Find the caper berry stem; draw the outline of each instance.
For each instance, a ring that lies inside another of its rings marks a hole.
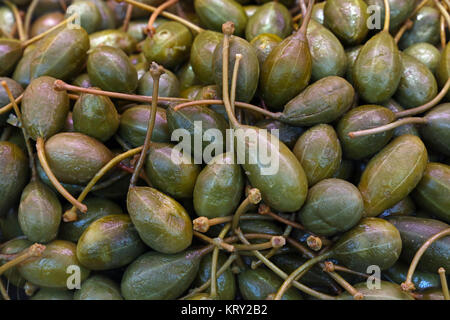
[[[236,87],[238,74],[240,62],[242,58],[242,54],[236,54],[235,62],[233,71],[232,80],[230,97],[231,107],[234,114],[235,114],[235,105],[236,91]]]
[[[309,0],[308,6],[303,16],[304,16],[302,23],[300,27],[296,32],[294,36],[297,35],[298,35],[306,39],[307,28],[311,18],[314,4],[315,1],[313,0]]]
[[[21,254],[14,259],[0,266],[0,275],[1,275],[6,271],[11,268],[15,266],[32,257],[36,257],[40,256],[45,249],[46,248],[45,246],[41,244],[36,243],[31,246],[23,251],[22,252]]]
[[[398,43],[403,35],[406,31],[412,28],[413,24],[413,23],[409,18],[402,26],[396,34],[394,38],[395,41],[398,45]]]
[[[26,33],[25,33],[23,24],[21,16],[18,9],[16,5],[7,0],[4,0],[4,2],[11,10],[14,16],[20,41],[25,41],[27,37]]]
[[[250,190],[248,195],[244,201],[240,204],[233,217],[232,224],[232,230],[235,231],[238,227],[239,221],[241,216],[244,214],[251,208],[262,200],[262,198],[261,194],[259,190],[255,188],[254,188]]]
[[[299,1],[299,6],[303,15],[306,15],[307,11],[307,7],[304,0],[299,0],[298,3]]]
[[[211,226],[212,226],[229,222],[233,220],[233,216],[226,216],[224,217],[219,217],[210,219],[206,217],[200,217],[193,220],[193,229],[196,231],[204,233],[208,231]],[[240,220],[270,220],[270,221],[274,220],[273,218],[259,215],[257,214],[246,214],[240,216]]]
[[[155,34],[156,30],[153,26],[154,23],[159,15],[167,8],[178,2],[178,0],[169,0],[165,2],[164,2],[153,11],[148,21],[147,28],[147,35],[152,38],[154,34]]]
[[[385,12],[385,22],[383,30],[385,32],[389,32],[390,22],[390,9],[389,0],[384,0]]]
[[[2,296],[4,300],[11,300],[5,287],[4,286],[2,279],[0,277],[0,293]]]
[[[202,240],[210,244],[212,244],[216,246],[216,247],[220,247],[225,250],[229,252],[234,252],[234,246],[231,245],[221,239],[213,239],[199,232],[195,231],[193,231],[193,235]]]
[[[45,143],[43,137],[38,137],[36,142],[36,146],[38,158],[42,167],[52,184],[63,197],[79,210],[84,213],[87,212],[87,207],[83,204],[75,199],[61,184],[56,177],[52,171],[48,163],[45,153]]]
[[[130,21],[132,16],[133,6],[130,4],[128,4],[124,20],[122,26],[122,30],[125,32],[129,31],[128,30]]]
[[[11,103],[8,104],[0,108],[0,115],[2,115],[9,112],[13,109],[13,104]],[[21,95],[17,97],[14,101],[17,103],[20,103],[23,97],[23,92]]]
[[[402,32],[402,34],[405,32],[401,30],[404,29],[404,24],[407,24],[411,19],[413,17],[417,14],[419,10],[423,8],[428,2],[430,0],[422,0],[421,3],[420,3],[415,7],[413,11],[405,21],[403,25],[399,28],[399,31],[398,31],[396,36],[394,37],[397,38],[397,36],[399,41],[402,35],[398,36],[398,33]]]
[[[450,235],[450,228],[447,228],[436,234],[431,237],[425,241],[416,253],[411,263],[407,274],[406,281],[401,284],[402,289],[405,291],[410,291],[416,289],[412,281],[412,277],[417,266],[422,256],[429,247],[437,240],[443,237]]]
[[[441,13],[441,14],[445,19],[450,29],[450,16],[446,9],[442,5],[439,1],[435,0],[434,1],[435,5],[436,5]]]
[[[210,297],[214,300],[217,296],[217,279],[216,275],[218,259],[219,251],[219,247],[215,246],[215,247],[213,251],[211,265],[211,284]],[[228,223],[223,227],[223,228],[218,236],[219,239],[223,239],[230,229],[232,224]]]
[[[441,286],[445,301],[446,300],[450,300],[450,295],[447,281],[446,274],[446,270],[442,267],[441,266],[438,270],[438,271],[440,278]]]
[[[392,130],[400,126],[407,124],[422,124],[427,123],[427,119],[418,117],[407,117],[409,118],[404,118],[388,124],[378,127],[370,129],[355,131],[348,133],[348,136],[352,138],[360,137],[375,134],[382,133],[387,131]]]
[[[446,44],[446,24],[444,16],[441,15],[440,20],[440,33],[441,47],[444,48],[445,48]]]
[[[238,251],[246,251],[261,250],[274,249],[272,248],[278,249],[284,246],[286,242],[285,238],[282,236],[272,236],[269,241],[263,243],[255,244],[234,244],[235,249]]]

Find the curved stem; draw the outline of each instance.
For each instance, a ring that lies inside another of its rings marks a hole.
[[[306,15],[307,13],[307,7],[304,0],[300,0],[299,3],[300,9],[303,15]]]
[[[231,107],[234,114],[235,114],[235,104],[236,92],[236,88],[238,73],[239,69],[240,61],[242,58],[242,54],[236,54],[235,61],[232,78],[231,90],[230,97]]]
[[[87,207],[83,204],[78,201],[64,188],[55,176],[49,166],[45,153],[45,146],[43,137],[38,137],[36,143],[36,147],[39,160],[42,167],[52,184],[63,197],[79,210],[84,213],[87,212]]]
[[[13,104],[11,103],[8,104],[0,108],[0,115],[6,114],[6,113],[10,112],[13,108]],[[17,103],[20,103],[23,97],[23,92],[21,95],[17,97],[14,101]]]
[[[200,217],[193,220],[193,228],[194,230],[199,232],[206,233],[209,229],[212,226],[225,223],[232,221],[234,216],[226,216],[224,217],[219,217],[210,219],[206,217]],[[271,220],[269,221],[275,220],[270,217],[267,217],[256,214],[246,214],[240,216],[240,220]]]
[[[384,0],[385,12],[385,22],[383,31],[385,32],[389,32],[390,22],[390,9],[389,0]]]
[[[1,275],[6,271],[11,268],[15,266],[32,257],[36,257],[40,256],[45,249],[46,248],[45,246],[41,244],[35,243],[28,248],[22,251],[22,253],[20,254],[14,259],[0,266],[0,275]]]
[[[306,12],[306,14],[304,14],[304,18],[303,20],[300,29],[295,33],[301,35],[304,37],[306,37],[307,29],[309,23],[312,15],[312,12],[315,0],[309,0],[308,6]]]
[[[219,247],[215,246],[212,256],[211,269],[211,284],[210,297],[214,300],[217,296],[217,279],[216,275],[218,259],[219,251]],[[223,228],[218,236],[218,239],[224,240],[223,239],[230,229],[232,224],[228,223]]]
[[[444,16],[441,15],[440,20],[440,35],[441,45],[442,49],[444,49],[446,45],[446,31],[445,29],[446,25],[445,21]]]
[[[0,277],[0,292],[4,300],[11,300],[6,289],[5,288],[2,280]]]
[[[245,200],[241,203],[233,216],[232,223],[232,230],[235,231],[238,227],[239,221],[241,216],[247,212],[248,210],[261,201],[261,194],[259,190],[255,188],[254,188],[250,190],[248,195]]]
[[[18,9],[16,5],[7,0],[4,0],[4,2],[11,10],[13,12],[14,18],[16,22],[18,33],[20,41],[25,41],[27,37],[26,33],[25,33],[23,25],[21,16]]]
[[[356,131],[355,131],[348,133],[348,136],[352,138],[360,137],[369,135],[376,134],[392,130],[400,126],[407,124],[423,124],[427,123],[427,119],[425,118],[414,117],[410,117],[408,118],[404,118],[388,124],[378,127],[364,130]]]
[[[261,250],[274,249],[278,249],[284,246],[286,242],[285,238],[282,236],[272,236],[269,241],[263,243],[253,244],[235,244],[234,246],[237,251],[246,251]]]
[[[300,13],[298,14],[291,19],[293,20],[291,21],[296,22],[302,19],[303,15],[304,14]]]
[[[412,277],[417,266],[422,256],[429,247],[430,246],[437,240],[443,237],[450,235],[450,228],[447,228],[431,237],[424,243],[423,244],[416,253],[412,261],[407,274],[406,281],[401,284],[403,290],[406,291],[414,290],[415,288],[413,283],[412,282]]]
[[[441,14],[445,19],[450,29],[450,16],[448,12],[447,11],[438,0],[434,0],[435,5],[437,6]]]
[[[129,5],[128,3],[125,18],[122,26],[122,30],[127,33],[129,25],[131,19],[133,7],[130,3]]]
[[[65,20],[61,22],[55,26],[40,34],[36,36],[35,37],[25,41],[22,43],[22,47],[25,47],[42,39],[48,35],[62,26],[71,22],[75,19],[77,15],[75,14]]]
[[[413,24],[413,23],[409,18],[402,26],[398,31],[395,36],[394,39],[397,45],[403,35],[406,31],[412,28]]]
[[[229,244],[225,241],[219,241],[211,238],[203,234],[196,231],[193,231],[193,235],[202,240],[210,244],[212,244],[225,250],[229,252],[233,252],[235,251],[234,246]]]
[[[442,267],[441,266],[438,270],[439,276],[440,276],[441,286],[443,294],[445,300],[450,300],[450,295],[447,281],[446,276],[446,272],[444,268]]]
[[[149,37],[153,37],[153,36],[156,31],[156,30],[153,26],[154,23],[159,15],[167,8],[178,2],[178,0],[168,0],[156,8],[151,15],[148,21],[147,28],[147,33]]]
[[[95,175],[86,186],[76,200],[81,203],[99,180],[110,170],[120,163],[122,161],[141,152],[143,147],[140,147],[133,149],[118,155],[112,159],[98,171]],[[63,219],[65,222],[76,221],[77,217],[76,210],[77,209],[74,205],[70,210],[66,211],[64,215],[63,214]]]

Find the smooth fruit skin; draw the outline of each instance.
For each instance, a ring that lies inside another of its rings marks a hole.
[[[159,84],[158,97],[178,97],[180,93],[180,83],[175,74],[170,71],[166,69],[164,74],[161,75]],[[153,79],[150,72],[146,71],[139,80],[138,87],[138,94],[142,95],[153,96]]]
[[[365,216],[373,217],[378,215],[398,202],[408,195],[417,185],[424,174],[428,159],[427,151],[423,143],[418,137],[410,135],[403,135],[395,139],[375,156],[371,159],[363,173],[358,188],[363,196],[365,209]]]
[[[440,219],[450,224],[450,166],[439,163],[428,163],[422,179],[413,192],[413,197],[417,204],[428,212],[435,215]]]
[[[202,83],[209,84],[214,84],[214,77],[213,60],[214,52],[218,44],[223,41],[223,34],[221,33],[209,30],[206,30],[197,35],[194,40],[191,48],[190,57],[190,61],[193,70],[196,76]]]
[[[450,46],[448,42],[443,52],[442,53],[439,64],[437,72],[437,77],[440,87],[443,87],[448,79],[450,78]],[[450,97],[450,93],[446,93],[448,94],[446,96],[448,100]]]
[[[438,273],[434,273],[424,272],[416,269],[411,279],[417,290],[421,291],[432,288],[440,288],[440,278]],[[390,281],[395,283],[400,284],[406,281],[406,277],[408,272],[409,266],[399,261],[391,267],[383,272],[383,277]]]
[[[253,47],[258,58],[260,69],[261,70],[263,64],[269,55],[272,51],[282,40],[279,36],[269,33],[262,33],[252,39],[250,43]]]
[[[0,250],[0,254],[17,254],[21,252],[32,245],[33,243],[27,239],[21,238],[16,238],[4,243],[3,244]],[[3,274],[10,283],[17,287],[23,287],[26,281],[20,274],[17,266],[7,269]],[[6,263],[6,261],[0,260],[1,264]]]
[[[40,288],[38,292],[29,299],[32,300],[73,300],[73,292],[70,291],[65,289],[45,288]]]
[[[270,133],[273,130],[278,130],[277,132],[279,140],[291,149],[293,148],[296,142],[305,130],[301,127],[292,126],[286,123],[277,120],[269,119],[263,119],[254,124],[259,128],[268,130]]]
[[[134,52],[136,48],[136,40],[132,36],[125,32],[121,30],[114,30],[108,29],[110,30],[106,30],[100,31],[90,34],[89,38],[90,44],[90,48],[92,49],[103,45],[115,47],[123,50],[125,53],[130,54]]]
[[[390,24],[389,31],[395,34],[396,30],[401,26],[410,15],[414,9],[415,5],[416,5],[414,1],[404,0],[389,0],[390,12]],[[384,25],[385,17],[385,9],[383,0],[364,0],[368,7],[375,5],[379,8],[381,17],[380,24],[382,26]]]
[[[181,252],[191,245],[193,235],[191,219],[184,208],[176,201],[168,196],[157,190],[149,187],[134,187],[129,190],[127,197],[127,208],[130,216],[143,242],[158,252],[171,254]]]
[[[403,51],[403,53],[415,58],[427,66],[432,73],[436,75],[438,71],[438,67],[441,59],[441,52],[434,46],[428,43],[417,43],[412,45]]]
[[[120,292],[120,288],[118,284],[106,277],[101,275],[95,275],[90,277],[82,283],[81,288],[76,291],[73,297],[74,300],[123,300]]]
[[[416,206],[410,196],[407,196],[396,204],[390,208],[382,212],[378,217],[380,218],[384,218],[392,216],[406,216],[413,215],[416,211]]]
[[[401,126],[394,129],[393,132],[393,136],[396,137],[400,136],[404,134],[408,134],[415,135],[419,137],[419,128],[414,124],[406,124]],[[400,104],[395,101],[395,100],[392,99],[382,105],[386,107],[390,110],[395,113],[405,110]]]
[[[96,31],[100,28],[102,21],[102,17],[97,7],[92,1],[83,0],[74,1],[67,9],[65,17],[68,18],[75,13],[79,14],[79,20],[80,26],[88,33],[92,33]]]
[[[23,53],[23,49],[21,45],[20,41],[13,39],[6,39],[2,38],[4,39],[0,39],[0,76],[9,76],[14,69],[17,63],[21,58]]]
[[[129,216],[124,214],[118,214],[116,215],[109,215],[98,219],[89,225],[78,240],[77,249],[77,257],[80,263],[91,270],[106,270],[118,268],[127,265],[135,259],[147,249],[141,240]]]
[[[439,42],[440,18],[440,11],[436,8],[429,6],[425,6],[419,10],[412,20],[413,24],[412,28],[406,31],[402,37],[399,42],[399,48],[402,50],[416,43],[425,42],[435,45]]]
[[[432,149],[437,151],[447,156],[450,156],[450,145],[448,142],[450,138],[450,103],[445,103],[435,107],[431,110],[425,115],[426,123],[420,127],[420,133],[427,145],[432,147]]]
[[[399,285],[386,281],[382,280],[380,284],[382,288],[375,288],[369,289],[366,282],[359,283],[353,286],[354,288],[364,295],[364,300],[414,300],[414,298],[409,294],[401,289]],[[347,292],[344,292],[338,296],[338,300],[354,300],[354,297]]]

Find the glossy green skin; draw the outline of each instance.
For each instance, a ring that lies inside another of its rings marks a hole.
[[[428,163],[422,179],[414,190],[413,197],[420,207],[436,216],[441,220],[450,223],[450,166],[438,163]]]
[[[360,94],[361,98],[370,103],[380,103],[387,100],[393,96],[400,82],[402,73],[402,65],[401,56],[393,37],[387,32],[382,31],[374,36],[364,44],[355,62],[353,73],[353,78],[356,91]]]
[[[80,289],[76,291],[73,297],[74,300],[123,300],[120,292],[120,288],[118,284],[108,278],[101,275],[94,275],[83,282]]]
[[[38,16],[42,15],[48,12],[57,11],[61,11],[61,2],[58,1],[60,0],[42,0],[39,2],[39,6],[37,6],[35,11],[35,15]],[[66,6],[70,5],[70,1],[68,0],[64,0],[63,2]],[[25,2],[28,0],[24,0]],[[23,0],[18,0],[21,1]]]
[[[260,73],[259,61],[256,52],[251,44],[242,38],[236,37],[231,37],[229,45],[229,67],[228,82],[229,88],[231,88],[232,76],[233,72],[230,71],[234,68],[236,58],[236,54],[241,54],[242,58],[239,65],[238,76],[237,76],[239,80],[236,85],[236,101],[250,102],[255,94],[258,86],[258,81]],[[222,88],[223,78],[222,80],[223,69],[223,41],[216,46],[213,58],[214,77],[215,83],[219,88]]]
[[[337,179],[325,179],[316,184],[309,190],[307,199],[297,218],[308,230],[322,236],[331,236],[337,233],[347,231],[357,224],[362,217],[364,212],[364,205],[362,197],[358,189],[352,184],[343,180]]]
[[[150,115],[150,106],[146,105],[139,105],[128,109],[122,114],[120,120],[119,135],[134,147],[142,146],[144,143]],[[154,129],[152,135],[152,142],[170,142],[170,137],[168,125],[167,123],[166,112],[163,108],[158,107],[157,109]]]
[[[438,82],[441,88],[442,87],[443,87],[448,79],[450,78],[450,45],[447,43],[446,47],[442,53],[438,68],[437,75]],[[446,98],[449,99],[450,97],[450,93],[447,93]]]
[[[30,298],[30,300],[73,300],[73,296],[74,296],[73,292],[63,289],[45,288],[41,288],[37,293]]]
[[[39,179],[48,186],[56,193],[58,193],[58,192],[49,179],[42,167],[39,161],[37,161],[37,172],[39,176]],[[61,183],[62,186],[70,193],[74,195],[77,195],[81,193],[84,188],[84,186],[76,184],[71,184]]]
[[[163,143],[165,144],[152,144],[145,162],[145,171],[153,186],[159,190],[177,199],[184,198],[192,198],[196,180],[201,170],[200,166],[194,163],[194,159],[175,148],[175,145]]]
[[[361,272],[366,272],[368,266],[373,265],[377,265],[381,270],[385,270],[391,267],[398,259],[402,250],[402,242],[399,231],[390,223],[385,220],[377,218],[363,218],[357,225],[343,235],[334,246],[332,250],[333,256],[339,260],[342,264],[351,269]]]
[[[24,90],[20,84],[16,81],[10,78],[4,77],[0,77],[0,83],[4,81],[5,81],[9,88],[14,98],[16,98],[23,93]],[[7,94],[3,86],[0,89],[0,108],[10,103],[10,101]],[[0,115],[0,127],[6,124],[6,121],[8,117],[9,113],[5,113],[7,114]]]
[[[59,12],[52,12],[39,17],[39,18],[34,21],[31,27],[30,33],[30,37],[34,37],[46,31],[55,26],[64,20],[64,14],[63,14]]]
[[[272,50],[263,64],[261,70],[259,87],[259,91],[267,106],[273,110],[281,110],[285,104],[299,94],[308,84],[310,80],[312,72],[312,60],[307,39],[304,35],[297,33],[285,39],[277,46]]]
[[[23,49],[21,45],[20,41],[13,39],[0,38],[0,76],[8,76],[13,70],[15,66],[22,56],[23,52]]]
[[[274,235],[280,235],[284,232],[283,231],[277,224],[271,221],[263,220],[241,220],[239,223],[239,227],[240,227],[243,233],[260,233]]]
[[[221,33],[209,30],[205,30],[196,36],[194,40],[191,48],[190,57],[190,61],[193,70],[197,78],[202,82],[206,84],[214,84],[214,75],[213,62],[214,52],[218,44],[223,41],[223,34]]]
[[[402,54],[402,74],[400,82],[394,97],[404,108],[412,108],[420,106],[430,101],[436,96],[438,89],[436,80],[432,72],[422,63],[414,58],[404,54]]]
[[[72,84],[78,86],[85,88],[93,87],[91,82],[88,74],[87,73],[83,73],[78,76],[73,80]]]
[[[89,36],[90,46],[92,49],[103,45],[109,46],[117,48],[122,49],[125,53],[130,54],[134,52],[136,48],[136,40],[127,33],[121,30],[105,30],[99,31],[94,33]]]
[[[262,33],[252,39],[250,43],[253,47],[258,58],[259,64],[261,69],[263,64],[269,55],[272,51],[282,40],[279,36],[269,33]]]
[[[107,91],[112,91],[126,93],[131,93],[136,89],[138,82],[136,68],[132,65],[127,56],[121,49],[107,46],[102,46],[93,49],[89,55],[87,62],[87,70],[93,85]]]
[[[445,155],[450,156],[450,146],[448,142],[450,138],[450,103],[445,103],[435,107],[424,116],[428,122],[420,127],[420,132],[425,142],[441,153]]]
[[[379,215],[385,210],[391,207],[407,196],[417,185],[423,176],[428,160],[427,151],[420,138],[410,135],[404,135],[396,138],[375,156],[371,159],[363,173],[360,181],[358,187],[364,199],[365,215],[371,217]]]
[[[238,274],[238,282],[240,291],[244,300],[265,300],[268,295],[276,293],[278,289],[284,281],[281,279],[271,271],[266,269],[264,267],[260,267],[254,270],[248,269]],[[281,300],[303,300],[303,298],[297,289],[293,288],[289,288],[283,296]]]
[[[81,264],[91,270],[106,270],[118,268],[127,265],[147,250],[146,249],[128,215],[122,214],[103,216],[91,223],[85,230],[79,239],[77,246],[77,257]]]
[[[24,126],[31,138],[35,140],[39,137],[46,139],[54,135],[63,129],[66,121],[69,110],[69,98],[66,91],[57,91],[52,87],[56,79],[48,76],[43,76],[32,81],[25,90],[21,106],[23,122]]]
[[[68,18],[75,13],[78,13],[80,17],[80,26],[89,34],[94,32],[98,30],[101,26],[102,21],[102,17],[96,5],[92,1],[82,0],[77,0],[67,7],[66,14],[65,18]]]
[[[28,46],[24,53],[24,54],[18,62],[16,66],[12,75],[12,78],[19,83],[24,87],[26,87],[30,82],[30,64],[33,57],[34,45],[29,45],[31,46]],[[27,52],[26,50],[31,50]]]
[[[22,193],[18,213],[19,224],[23,232],[31,242],[46,243],[56,239],[62,215],[62,209],[60,201],[54,192],[42,182],[36,181],[31,181],[25,188]]]
[[[28,159],[24,152],[16,145],[12,143],[4,141],[0,141],[0,216],[6,214],[10,208],[14,205],[19,198],[22,191],[28,181]]]
[[[337,131],[343,151],[344,156],[349,159],[358,160],[365,158],[374,154],[380,150],[389,142],[393,135],[393,131],[388,131],[361,137],[352,138],[347,135],[351,132],[378,127],[395,121],[395,114],[387,108],[376,105],[364,105],[351,110],[340,119],[337,126]]]
[[[389,0],[390,12],[390,24],[389,31],[395,34],[395,32],[405,21],[409,17],[413,11],[415,6],[415,1],[405,0]],[[380,25],[383,26],[385,22],[385,9],[383,0],[364,0],[368,7],[374,5],[378,5],[380,12]]]
[[[200,81],[197,77],[190,62],[186,62],[177,72],[176,75],[179,80],[180,91],[182,91],[189,88],[190,87],[201,84],[200,83]]]
[[[248,19],[244,9],[239,3],[233,0],[194,0],[195,11],[201,22],[208,29],[220,32],[222,31],[222,26],[225,22],[230,21],[234,23],[235,29],[235,35],[240,36],[244,35]]]
[[[194,251],[185,251],[175,254],[167,254],[156,252],[148,252],[136,259],[126,270],[122,278],[121,287],[122,296],[127,300],[168,300],[177,298],[189,287],[196,277],[199,267],[201,257]]]
[[[80,280],[83,281],[89,276],[90,271],[81,265],[76,256],[76,246],[74,243],[62,240],[54,240],[54,241],[46,245],[46,248],[40,257],[32,258],[26,260],[21,265],[17,267],[21,276],[32,283],[39,286],[54,288],[67,288],[67,279],[72,275],[66,272],[68,267],[74,265],[80,267]]]
[[[134,187],[129,190],[127,197],[127,207],[131,218],[140,236],[145,243],[153,249],[159,252],[169,254],[178,253],[184,250],[191,245],[193,235],[191,219],[186,211],[177,201],[157,190],[149,187]]]
[[[252,186],[260,190],[264,202],[275,210],[283,212],[293,212],[298,210],[303,204],[306,198],[308,188],[306,175],[300,163],[290,149],[266,130],[248,126],[241,126],[243,137],[248,136],[253,138],[237,142],[243,146],[237,148],[237,153],[238,159],[245,159],[244,164],[241,164]],[[270,154],[270,158],[264,160],[255,149],[255,144],[267,148],[266,157]],[[271,169],[275,169],[273,159],[277,159],[278,165],[278,169],[274,174]]]
[[[253,16],[260,6],[256,5],[245,5],[244,8],[246,14],[248,18],[251,18]]]
[[[343,159],[342,159],[340,163],[339,167],[335,172],[332,177],[335,178],[345,180],[349,180],[352,178],[354,170],[354,164],[351,160]]]
[[[416,289],[422,291],[431,288],[440,288],[440,276],[436,273],[432,273],[424,272],[416,269],[411,279]],[[405,282],[408,270],[408,265],[404,264],[400,262],[398,262],[388,269],[383,272],[383,277],[392,282],[399,284]]]
[[[98,26],[98,30],[111,29],[117,28],[116,27],[116,19],[112,8],[108,6],[107,2],[100,0],[91,0],[91,2],[93,2],[97,8],[101,17],[101,22],[99,28]]]
[[[419,136],[419,132],[418,127],[414,124],[406,124],[401,126],[394,129],[393,132],[393,136],[396,137],[400,136],[404,134],[409,134]],[[394,100],[390,99],[387,103],[382,104],[394,113],[403,111],[404,109],[403,107]]]
[[[191,100],[195,99],[197,100],[201,100],[196,98],[198,94],[200,94],[203,88],[201,85],[194,85],[180,92],[180,97],[183,98]]]
[[[15,22],[14,14],[10,8],[6,6],[2,6],[1,8],[0,6],[0,34],[3,34],[2,37],[9,37],[14,32]]]
[[[86,229],[95,221],[105,216],[112,215],[118,215],[123,213],[123,210],[115,203],[110,200],[102,198],[88,198],[82,202],[88,207],[88,211],[86,213],[82,213],[77,210],[77,220],[72,222],[67,222],[62,224],[60,230],[59,238],[66,240],[71,241],[76,243]]]
[[[321,2],[314,4],[311,19],[323,25],[325,17],[324,16],[324,9],[326,2]]]
[[[412,20],[413,24],[412,28],[406,31],[403,35],[399,42],[399,48],[403,50],[416,43],[426,42],[435,45],[439,42],[440,18],[440,13],[438,9],[429,6],[425,6],[420,10]]]
[[[198,176],[195,182],[195,187],[193,193],[193,200],[195,211],[198,216],[204,216],[211,218],[232,215],[239,204],[244,187],[244,180],[241,168],[235,161],[234,153],[225,153],[217,156],[211,160]]]
[[[0,233],[2,237],[2,240],[6,241],[23,235],[23,233],[20,227],[18,220],[18,213],[16,208],[12,208],[2,217],[0,217]]]
[[[17,254],[21,252],[33,244],[30,240],[24,239],[16,238],[18,239],[13,239],[3,244],[0,250],[0,254]],[[16,266],[6,270],[3,274],[10,283],[17,287],[23,287],[26,281],[20,274]],[[0,260],[1,264],[6,263],[6,261]]]
[[[339,77],[331,76],[322,79],[312,84],[297,96],[288,102],[285,107],[283,112],[280,116],[279,120],[295,126],[310,126],[323,123],[329,123],[337,119],[351,108],[355,97],[355,92],[352,86],[344,79]]]
[[[320,124],[308,129],[297,141],[293,149],[295,155],[305,171],[308,181],[308,185],[311,186],[324,179],[331,178],[338,168],[342,158],[342,150],[336,133],[332,126],[325,124]]]
[[[288,9],[284,5],[277,2],[268,2],[260,7],[248,20],[246,27],[245,34],[246,39],[250,42],[257,36],[264,33],[274,34],[283,39],[290,35],[293,31],[292,24],[292,17]]]
[[[264,119],[257,122],[256,126],[262,129],[265,129],[272,133],[271,129],[272,130],[278,130],[278,137],[284,144],[290,148],[293,148],[298,139],[304,131],[304,129],[300,127],[295,127],[279,121],[270,119]]]
[[[159,85],[158,96],[163,97],[178,97],[180,92],[180,83],[176,75],[169,70],[165,70],[165,73],[161,75]],[[138,85],[138,94],[142,95],[151,96],[153,95],[153,78],[148,70],[140,79]]]
[[[192,96],[192,99],[197,100],[211,99],[218,100],[222,100],[222,98],[219,86],[215,85],[207,85],[209,86],[202,87],[196,94]],[[213,104],[214,105],[208,105],[208,108],[223,116],[223,117],[227,122],[229,118],[226,111],[224,105],[218,104],[217,105]]]
[[[142,46],[142,50],[149,63],[154,61],[162,65],[167,68],[174,68],[187,60],[190,51],[193,39],[192,35],[189,29],[180,23],[171,21],[162,24],[157,28],[153,37],[147,37]]]
[[[384,218],[392,216],[408,216],[413,215],[416,211],[416,207],[414,203],[411,198],[407,196],[392,207],[385,210],[377,217],[382,218]]]
[[[45,151],[49,165],[56,177],[62,182],[72,184],[87,184],[100,169],[113,158],[112,152],[99,141],[86,135],[79,133],[60,133],[51,137],[45,144]]]
[[[90,47],[88,34],[83,28],[65,28],[58,32],[50,34],[38,43],[37,47],[33,52],[33,57],[30,63],[30,78],[33,79],[43,76],[49,76],[63,80],[67,80],[76,75],[81,71],[86,61],[88,51]]]
[[[308,25],[307,36],[312,58],[312,81],[316,81],[328,76],[338,76],[343,77],[347,69],[347,61],[344,48],[340,42],[333,33],[316,21],[312,20]]]
[[[353,75],[355,63],[358,56],[363,46],[361,45],[354,47],[350,48],[345,51],[347,59],[347,68],[346,72],[345,77],[352,85],[354,84]]]
[[[388,219],[400,232],[403,244],[403,248],[401,258],[403,262],[410,264],[417,251],[424,243],[428,239],[439,232],[449,228],[449,225],[438,220],[406,216],[404,217],[392,217]],[[423,254],[417,267],[419,270],[436,274],[437,270],[442,267],[446,270],[446,274],[449,275],[450,265],[450,237],[446,236],[435,241]]]
[[[127,32],[131,37],[135,39],[136,42],[140,42],[144,40],[147,36],[144,32],[145,28],[146,28],[148,23],[148,19],[144,19],[146,20],[134,20],[130,21],[129,26]],[[157,28],[157,27],[163,23],[168,21],[167,19],[159,16],[153,24],[153,27]]]
[[[221,300],[234,300],[235,298],[237,286],[236,283],[235,276],[229,267],[224,273],[217,278],[217,298]],[[210,279],[211,275],[211,266],[212,254],[208,254],[202,258],[197,276],[195,282],[195,286],[200,286]],[[217,271],[224,264],[227,259],[226,255],[222,253],[219,253],[217,267]]]
[[[434,74],[437,74],[439,64],[441,57],[441,52],[434,46],[428,43],[417,43],[412,45],[403,51],[404,54],[411,56],[415,58],[427,66],[430,71]]]
[[[367,21],[369,17],[366,3],[362,0],[327,0],[324,9],[324,24],[343,42],[348,45],[356,45],[361,43],[365,39],[368,32]]]
[[[381,289],[373,288],[375,289],[369,289],[366,282],[359,283],[354,286],[356,290],[364,295],[364,300],[415,300],[412,296],[406,292],[402,290],[400,286],[387,281],[381,281]],[[338,300],[354,300],[353,296],[347,292],[344,292],[338,296]]]

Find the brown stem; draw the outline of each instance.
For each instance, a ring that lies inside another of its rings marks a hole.
[[[45,249],[46,248],[45,246],[41,244],[35,243],[28,248],[26,249],[18,256],[13,260],[9,261],[1,266],[0,267],[0,275],[1,275],[6,271],[11,268],[15,266],[32,257],[36,257],[40,256]]]
[[[222,239],[219,240],[211,238],[203,234],[196,231],[193,231],[193,235],[202,240],[210,244],[212,244],[221,248],[229,252],[233,252],[235,251],[234,246],[227,243],[227,241],[222,241]]]
[[[249,192],[248,196],[246,198],[240,205],[236,211],[233,217],[232,222],[232,230],[235,231],[238,227],[240,219],[240,217],[244,214],[251,208],[262,200],[260,191],[258,189],[254,188],[249,191]]]
[[[20,41],[25,41],[27,37],[23,27],[22,18],[16,5],[7,0],[4,0],[4,2],[11,10],[13,12],[14,18],[15,19],[18,32]]]
[[[403,35],[406,31],[412,28],[413,24],[413,23],[409,18],[402,26],[398,31],[396,34],[394,39],[397,45]]]
[[[446,276],[446,270],[442,267],[441,266],[438,270],[439,276],[440,276],[441,286],[443,294],[445,300],[450,300],[450,295],[447,281]]]
[[[441,45],[442,49],[444,49],[446,45],[446,31],[445,29],[446,25],[445,21],[444,16],[441,15],[440,20],[440,35]]]
[[[448,12],[447,11],[438,0],[434,0],[435,5],[437,6],[441,14],[445,19],[447,23],[447,24],[450,28],[450,16]]]
[[[209,229],[212,226],[229,222],[233,220],[233,216],[226,216],[224,217],[219,217],[210,219],[206,217],[200,217],[193,220],[193,228],[194,230],[199,232],[206,233]],[[240,216],[240,220],[274,220],[270,217],[267,217],[256,214],[246,214]]]
[[[0,277],[0,292],[4,300],[11,300],[5,287],[4,286],[2,279]]]
[[[129,5],[128,3],[125,18],[122,26],[122,30],[127,33],[129,25],[131,19],[133,7],[130,3]]]
[[[390,9],[389,0],[384,0],[385,12],[385,22],[383,31],[385,32],[389,32],[390,22]]]
[[[159,15],[167,8],[178,2],[178,0],[168,0],[156,8],[151,15],[148,21],[147,29],[146,29],[148,37],[153,37],[154,33],[155,35],[156,30],[153,26],[154,23]]]
[[[303,20],[300,29],[295,33],[300,34],[304,37],[306,37],[307,28],[311,18],[314,4],[315,1],[313,0],[309,0],[308,6],[307,9],[306,14],[304,14],[304,18]]]
[[[8,104],[0,108],[0,115],[6,114],[6,113],[10,112],[13,108],[13,104],[11,103]],[[15,99],[16,104],[17,103],[20,103],[23,97],[23,93]]]
[[[40,40],[47,36],[49,34],[58,29],[62,26],[71,22],[76,18],[76,13],[65,20],[61,22],[55,26],[38,35],[33,38],[30,39],[23,42],[22,43],[22,47],[27,47],[27,46]]]
[[[423,124],[427,123],[427,119],[423,118],[414,117],[410,117],[408,118],[404,118],[388,124],[379,127],[363,130],[350,132],[348,135],[350,138],[354,138],[359,137],[375,134],[381,133],[392,130],[400,126],[407,124]]]

